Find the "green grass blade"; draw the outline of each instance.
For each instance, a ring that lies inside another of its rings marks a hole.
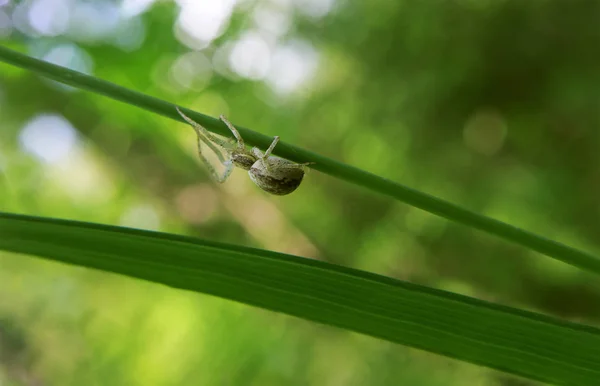
[[[580,268],[600,273],[600,259],[590,254],[499,221],[486,217],[400,184],[298,147],[280,142],[274,151],[278,155],[299,162],[315,162],[311,167],[322,172],[392,197],[396,199],[442,217],[495,235]],[[182,118],[177,114],[174,104],[131,90],[127,89],[106,81],[42,61],[27,56],[4,47],[0,46],[0,61],[29,70],[69,85],[94,92],[183,122]],[[214,118],[183,108],[184,113],[210,130],[223,135],[230,135],[223,123]],[[272,138],[238,126],[240,132],[248,144],[265,148],[271,143]]]
[[[199,240],[175,235],[84,223],[0,213],[0,250],[35,255],[62,262],[114,272],[179,288],[201,292],[335,326],[545,382],[568,385],[597,385],[600,378],[600,329],[564,322],[533,313],[522,311],[339,266],[272,252]]]

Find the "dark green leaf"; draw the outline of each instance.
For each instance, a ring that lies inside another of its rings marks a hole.
[[[92,224],[0,213],[0,250],[35,255],[66,263],[109,271],[184,289],[206,293],[350,330],[549,383],[568,385],[597,385],[600,378],[600,329],[560,321],[540,315],[493,304],[380,276],[321,262],[262,250],[233,246],[173,235]]]

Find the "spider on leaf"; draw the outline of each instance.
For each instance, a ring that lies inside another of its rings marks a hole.
[[[213,134],[184,114],[177,106],[177,111],[185,121],[193,127],[197,135],[198,141],[198,154],[201,160],[206,166],[215,180],[220,183],[225,182],[232,172],[234,167],[238,167],[248,171],[251,180],[259,187],[269,193],[276,195],[286,195],[296,190],[302,181],[307,170],[306,166],[313,163],[298,164],[286,159],[271,155],[273,150],[279,141],[279,137],[275,136],[272,143],[264,153],[255,147],[248,151],[241,136],[237,130],[222,114],[219,118],[232,132],[235,139],[222,139]],[[219,160],[226,168],[221,176],[202,153],[201,147],[202,143],[206,144],[216,155]],[[227,153],[228,159],[223,156],[220,149]]]

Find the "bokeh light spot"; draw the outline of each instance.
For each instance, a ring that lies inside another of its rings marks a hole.
[[[110,1],[101,1],[97,0],[93,2],[77,2],[73,8],[72,13],[73,13],[68,34],[77,41],[92,42],[104,40],[113,35],[118,28],[120,23],[120,11],[117,5]]]
[[[172,64],[169,71],[169,77],[171,81],[184,88],[199,91],[203,89],[211,79],[213,71],[211,62],[205,55],[199,52],[189,52],[179,56]]]
[[[28,17],[30,26],[39,34],[49,36],[57,36],[64,33],[69,26],[70,12],[69,4],[64,0],[34,0],[29,7]]]
[[[154,4],[156,0],[122,0],[120,7],[120,12],[123,17],[128,18],[134,17],[140,14],[145,12],[147,10]]]
[[[483,109],[475,112],[468,120],[463,131],[463,138],[466,146],[476,152],[484,155],[491,156],[497,153],[503,146],[507,131],[506,123],[502,115],[497,111],[489,109]]]
[[[298,10],[304,14],[310,17],[317,18],[321,18],[325,16],[332,11],[335,5],[336,0],[293,0]]]
[[[35,156],[42,161],[48,163],[54,163],[60,161],[69,155],[77,144],[78,140],[76,131],[70,123],[65,118],[60,115],[52,114],[41,114],[30,120],[21,131],[19,138],[20,144],[23,150]]]
[[[283,46],[277,47],[273,55],[271,67],[266,80],[269,86],[278,94],[288,94],[296,90],[313,76],[318,66],[318,55],[314,48],[307,42],[297,40]]]
[[[64,44],[53,47],[43,58],[43,60],[84,73],[90,74],[92,70],[92,60],[87,53],[76,45],[72,44]]]
[[[132,228],[152,230],[158,230],[160,226],[160,219],[155,209],[149,205],[142,204],[131,207],[123,213],[120,220],[120,224],[123,226]]]
[[[179,40],[191,48],[199,49],[207,46],[224,32],[236,2],[235,0],[179,0],[178,2],[181,7],[181,11],[176,23],[176,30]]]
[[[140,48],[144,41],[146,36],[146,28],[142,18],[138,17],[133,17],[121,21],[114,35],[113,44],[125,51],[130,52],[134,51]]]
[[[208,184],[200,184],[198,185],[190,186],[180,191],[175,200],[178,213],[188,222],[192,224],[201,224],[207,222],[213,215],[217,209],[218,199],[217,193]]]
[[[4,38],[9,37],[12,32],[13,26],[12,27],[12,22],[8,14],[6,13],[1,9],[0,10],[0,39]]]
[[[239,75],[252,80],[259,80],[265,77],[270,68],[271,58],[271,50],[268,44],[258,33],[248,32],[239,39],[234,45],[230,53],[229,62],[231,68]]]
[[[253,15],[255,26],[263,31],[271,34],[277,37],[284,35],[289,31],[292,23],[290,12],[286,8],[285,10],[268,4],[264,4],[256,7]]]
[[[84,146],[80,146],[73,151],[69,153],[69,156],[63,159],[59,163],[53,164],[51,168],[46,168],[45,173],[50,185],[57,190],[65,192],[70,198],[72,203],[79,205],[86,205],[90,206],[100,205],[104,206],[109,205],[117,193],[117,187],[110,173],[98,159],[89,151]]]

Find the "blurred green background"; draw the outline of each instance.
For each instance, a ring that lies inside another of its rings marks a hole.
[[[600,133],[600,1],[523,0],[184,0],[174,1],[132,0],[0,0],[0,44],[214,116],[224,114],[233,122],[402,183],[468,208],[600,255]],[[214,184],[196,157],[194,133],[188,126],[91,93],[76,90],[0,63],[0,210],[157,230],[268,249],[323,260],[584,323],[600,325],[600,285],[593,275],[313,171],[291,196],[277,197],[261,192],[240,169],[223,185]],[[534,383],[454,360],[240,304],[115,275],[0,252],[0,385],[530,385]]]

